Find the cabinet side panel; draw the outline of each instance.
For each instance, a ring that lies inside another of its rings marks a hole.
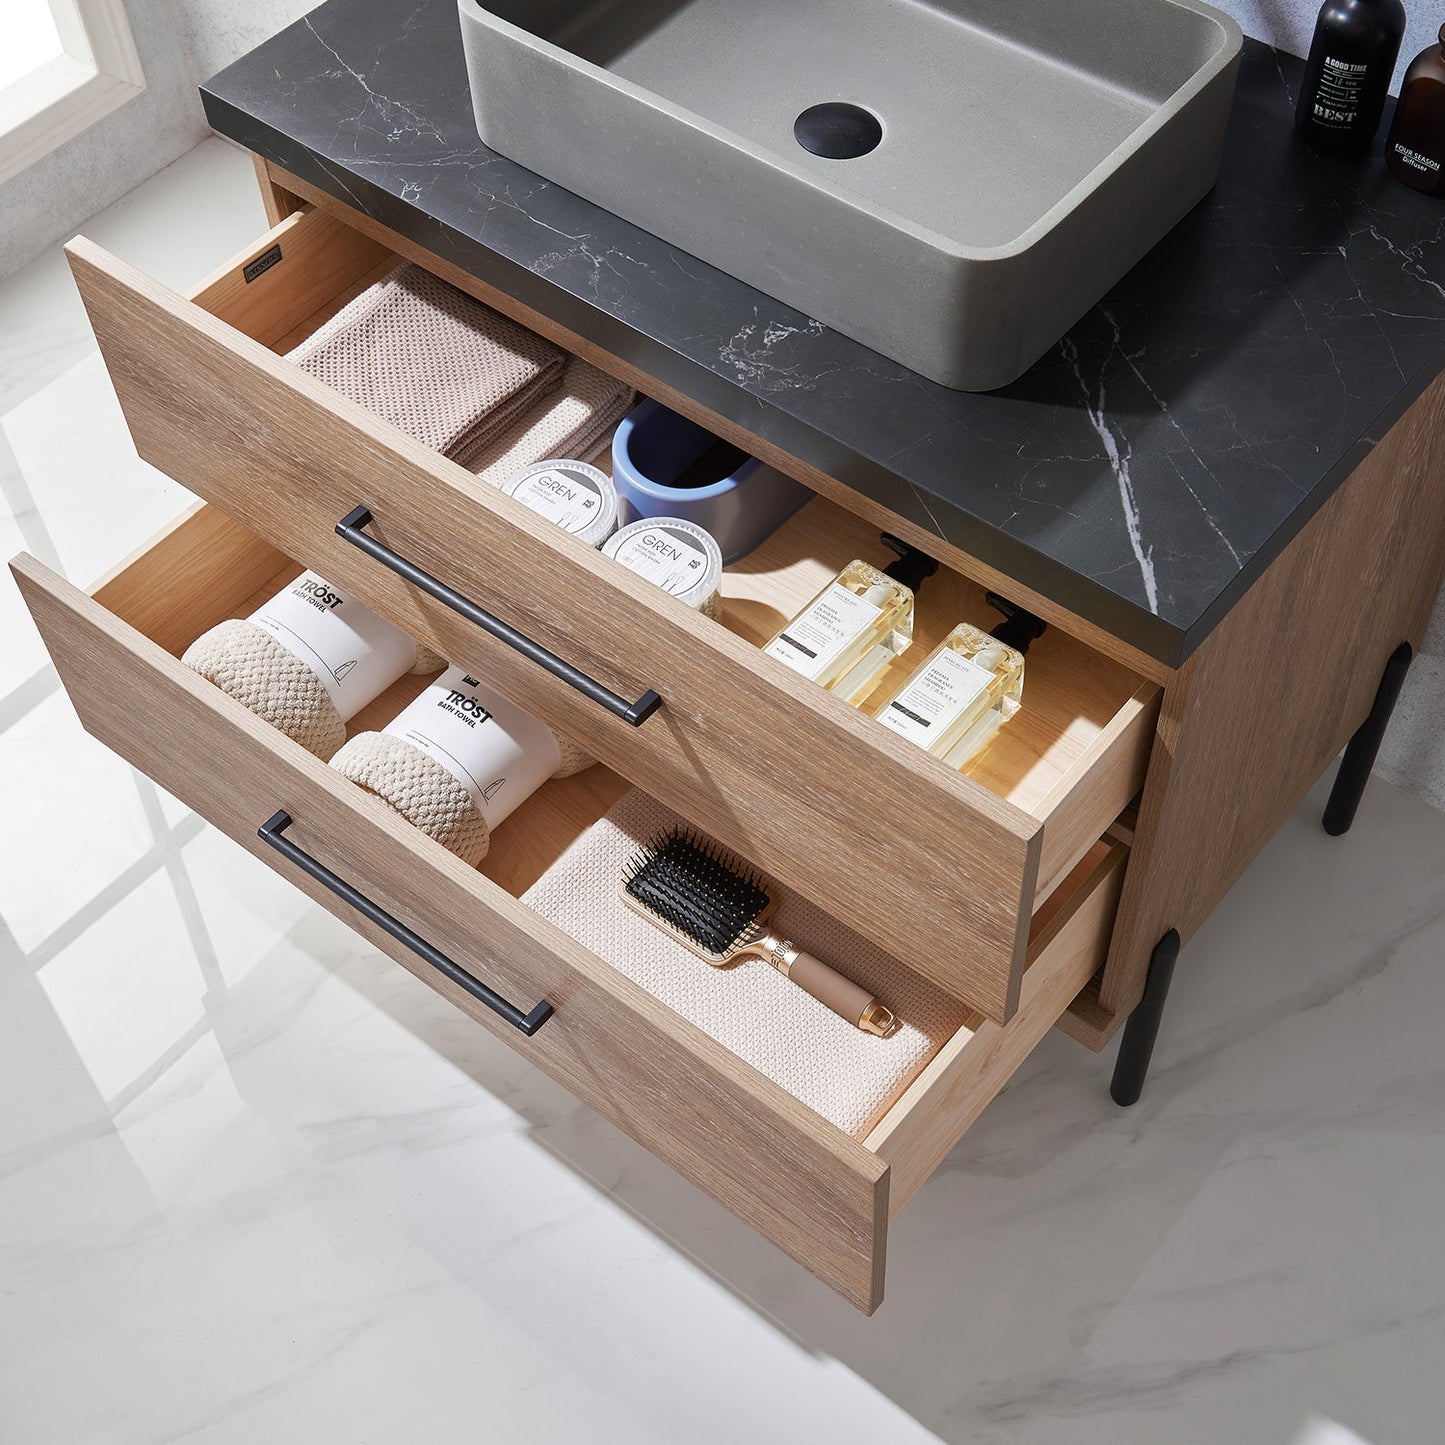
[[[1139,999],[1153,944],[1172,926],[1188,939],[1334,759],[1369,711],[1387,658],[1402,640],[1418,647],[1445,568],[1445,377],[1428,388],[1167,686],[1113,944],[1097,1000],[1110,1017],[1087,1041],[1100,1047]]]

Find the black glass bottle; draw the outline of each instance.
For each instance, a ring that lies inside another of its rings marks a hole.
[[[1386,165],[1393,176],[1414,188],[1436,196],[1445,196],[1445,26],[1441,26],[1439,44],[1428,47],[1418,55],[1406,71],[1386,149]]]
[[[1405,13],[1400,0],[1326,0],[1319,13],[1296,113],[1296,126],[1303,137],[1318,149],[1340,153],[1361,152],[1368,148],[1378,128],[1405,27]]]

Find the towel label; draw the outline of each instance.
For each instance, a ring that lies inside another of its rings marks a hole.
[[[836,661],[844,651],[881,613],[881,608],[835,581],[766,646],[764,651],[810,679],[816,679]]]
[[[557,771],[561,756],[557,739],[547,725],[460,668],[450,667],[384,729],[384,733],[410,743],[442,766],[464,786],[492,830]]]
[[[893,731],[928,749],[986,692],[995,675],[989,670],[948,648],[926,663],[878,716],[878,720]]]
[[[704,580],[707,570],[707,553],[694,537],[679,529],[661,525],[644,528],[628,537],[615,552],[615,558],[630,570],[652,582],[671,595],[683,597],[694,589]]]
[[[305,664],[319,679],[343,720],[351,718],[413,666],[417,657],[414,640],[309,570],[249,618]]]
[[[560,467],[553,467],[524,477],[510,495],[574,535],[586,531],[602,513],[604,502],[602,490],[593,479],[577,471]]]

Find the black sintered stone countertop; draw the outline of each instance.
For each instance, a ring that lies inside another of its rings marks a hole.
[[[1386,177],[1380,140],[1365,161],[1325,160],[1294,139],[1290,122],[1301,63],[1248,41],[1220,179],[1213,193],[1019,381],[993,394],[958,393],[934,384],[483,148],[475,133],[454,0],[331,0],[215,77],[202,91],[213,127],[749,429],[1170,665],[1184,659],[1445,364],[1445,206]]]

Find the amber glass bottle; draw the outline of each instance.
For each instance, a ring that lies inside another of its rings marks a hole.
[[[1429,194],[1445,196],[1445,26],[1441,26],[1439,43],[1420,52],[1406,71],[1387,143],[1386,162],[1390,173],[1405,184]]]

